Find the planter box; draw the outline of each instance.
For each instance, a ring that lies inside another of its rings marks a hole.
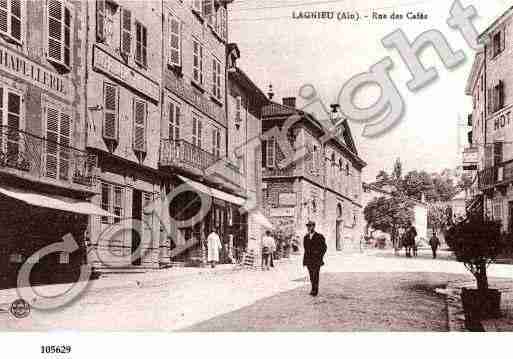
[[[461,296],[463,307],[465,314],[465,324],[468,330],[477,330],[481,329],[480,320],[500,318],[501,314],[500,308],[501,294],[499,290],[495,289],[489,289],[484,296],[476,289],[462,288]]]

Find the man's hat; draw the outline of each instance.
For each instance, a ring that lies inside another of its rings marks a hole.
[[[307,227],[310,226],[315,226],[315,222],[311,220],[309,220],[306,225]]]

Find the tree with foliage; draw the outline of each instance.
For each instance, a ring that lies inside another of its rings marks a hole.
[[[503,243],[501,233],[501,227],[500,222],[494,221],[489,221],[478,215],[473,215],[466,219],[455,224],[449,228],[446,234],[446,241],[450,248],[454,253],[458,261],[464,263],[465,267],[473,274],[477,282],[478,290],[483,293],[488,290],[487,268],[496,258],[501,252],[503,248]]]
[[[397,248],[399,230],[407,227],[408,223],[413,221],[414,216],[412,202],[405,198],[392,196],[394,197],[378,197],[369,202],[364,209],[364,216],[368,226],[375,230],[379,230],[390,234],[395,248]]]
[[[434,229],[435,233],[439,233],[445,230],[449,223],[447,216],[447,205],[440,202],[435,203],[428,203],[428,227]]]

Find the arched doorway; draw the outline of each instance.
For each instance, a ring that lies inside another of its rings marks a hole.
[[[342,230],[343,226],[342,215],[343,213],[342,206],[339,202],[337,205],[337,214],[335,230],[336,246],[336,250],[338,251],[342,251],[343,247],[342,236]]]

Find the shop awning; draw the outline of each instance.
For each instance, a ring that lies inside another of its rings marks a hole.
[[[235,204],[239,206],[243,206],[247,200],[244,198],[227,193],[223,191],[211,188],[203,184],[185,177],[178,175],[181,180],[197,190],[216,198]]]
[[[259,211],[255,212],[250,213],[250,216],[255,222],[268,229],[273,229],[274,227],[270,220]]]
[[[94,215],[110,217],[116,217],[116,216],[89,202],[84,201],[80,201],[62,197],[39,193],[37,192],[13,188],[5,186],[0,186],[0,193],[4,195],[24,202],[31,205],[41,207],[88,215]]]

